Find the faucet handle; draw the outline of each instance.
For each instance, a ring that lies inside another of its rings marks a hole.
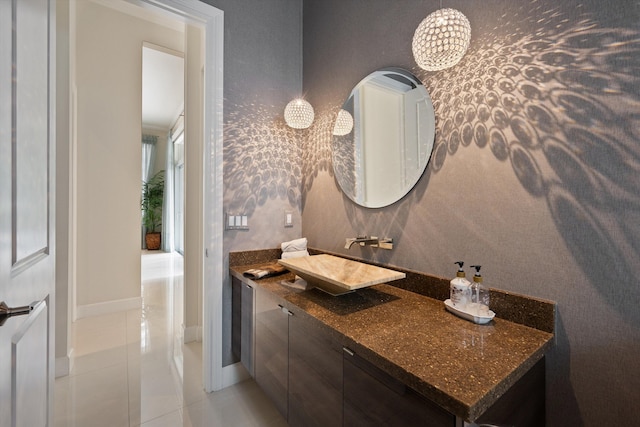
[[[374,245],[371,246],[376,247],[383,249],[387,249],[389,250],[393,249],[393,239],[391,238],[385,237],[387,238],[379,238],[378,240],[378,244]]]

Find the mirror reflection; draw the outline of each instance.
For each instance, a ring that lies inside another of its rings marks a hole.
[[[334,172],[342,191],[354,202],[364,207],[375,208],[387,206],[399,200],[415,186],[426,168],[433,148],[435,132],[435,116],[432,102],[426,89],[419,80],[408,71],[398,68],[388,68],[374,71],[357,84],[338,113],[334,127],[332,147]]]

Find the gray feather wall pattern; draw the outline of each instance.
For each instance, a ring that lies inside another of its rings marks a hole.
[[[303,211],[305,234],[321,248],[341,252],[344,236],[373,232],[394,237],[394,251],[351,250],[348,255],[445,276],[451,274],[451,264],[460,255],[478,260],[490,271],[491,286],[558,302],[556,341],[547,362],[547,424],[551,426],[580,425],[626,425],[640,417],[640,412],[629,390],[637,390],[640,380],[636,367],[640,351],[640,285],[640,91],[640,4],[635,0],[601,2],[594,0],[454,0],[446,6],[459,8],[472,22],[471,47],[459,65],[437,73],[418,69],[410,50],[411,37],[420,20],[436,7],[438,2],[368,0],[364,2],[333,0],[305,0],[305,85],[315,109],[331,121],[353,85],[370,71],[389,66],[405,67],[424,82],[436,107],[436,147],[426,172],[412,192],[396,204],[380,209],[364,209],[342,196],[316,161],[320,157],[331,161],[331,156],[305,154],[303,197],[308,208]],[[331,126],[321,135],[309,134],[320,141],[331,141]]]
[[[281,113],[278,117],[277,107],[267,108],[256,103],[246,105],[234,106],[228,116],[224,131],[224,159],[225,209],[230,212],[241,212],[251,216],[258,206],[263,206],[270,200],[284,200],[297,209],[301,198],[300,191],[302,179],[301,156],[301,131],[289,128],[283,120]]]
[[[619,290],[640,299],[640,288],[625,279],[640,271],[640,145],[640,29],[606,25],[579,6],[575,9],[543,6],[539,1],[526,4],[515,5],[485,28],[472,28],[471,48],[458,65],[439,72],[426,72],[413,63],[411,71],[422,80],[431,95],[436,113],[436,142],[430,164],[422,180],[440,171],[448,159],[473,144],[489,153],[498,162],[508,162],[521,185],[532,197],[545,199],[556,224],[579,265],[596,285],[615,281],[628,288]],[[319,151],[305,151],[303,196],[311,187],[315,175],[331,160],[331,132],[337,109],[326,109],[317,115],[327,126],[314,128],[307,138]],[[371,217],[372,211],[363,212],[347,203],[352,218]],[[392,216],[396,205],[376,213]],[[608,298],[618,298],[605,289],[600,292]]]
[[[640,189],[640,29],[608,28],[587,17],[574,23],[560,9],[542,10],[538,8],[519,15],[528,17],[524,22],[502,22],[500,35],[484,32],[457,67],[434,74],[413,70],[423,79],[434,101],[437,120],[437,139],[430,171],[436,174],[447,158],[470,144],[489,150],[497,161],[510,163],[522,186],[534,197],[545,198],[556,223],[580,266],[595,283],[617,282],[629,287],[626,291],[640,301],[640,288],[624,279],[640,269],[640,205],[638,198]],[[510,34],[504,35],[504,27],[516,29]],[[602,288],[603,296],[612,297],[610,292]]]

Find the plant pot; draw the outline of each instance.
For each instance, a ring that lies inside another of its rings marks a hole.
[[[148,233],[145,235],[145,239],[146,245],[148,250],[159,250],[161,245],[161,233],[159,232],[151,232],[153,233]]]

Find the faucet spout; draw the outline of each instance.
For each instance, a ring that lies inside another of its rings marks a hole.
[[[352,245],[356,243],[362,246],[371,246],[375,248],[388,249],[388,250],[393,249],[393,239],[389,238],[380,238],[373,236],[368,237],[363,235],[362,237],[346,238],[345,249],[350,249]]]
[[[352,238],[347,238],[346,241],[345,245],[345,249],[350,249],[353,244],[357,243],[361,246],[372,245],[376,245],[379,243],[379,239],[376,237],[371,237],[364,236],[360,237]]]
[[[354,238],[346,238],[345,249],[350,249],[350,247],[354,244],[356,239]]]

